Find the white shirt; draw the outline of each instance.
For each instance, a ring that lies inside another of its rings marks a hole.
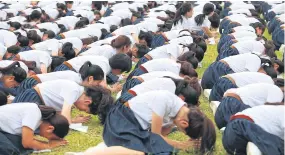
[[[41,82],[51,81],[61,79],[68,80],[78,83],[76,84],[80,84],[82,83],[82,79],[80,75],[80,74],[77,73],[73,71],[67,70],[69,71],[64,71],[52,72],[44,74],[39,74],[35,75],[41,80]]]
[[[4,55],[5,55],[6,51],[7,48],[1,43],[1,40],[0,43],[0,57],[1,61]]]
[[[44,41],[43,41],[32,45],[32,49],[33,47],[36,51],[37,50],[45,51],[51,55],[53,54],[51,53],[58,53],[59,45],[59,40],[55,39],[49,39]]]
[[[17,103],[13,104],[7,104],[0,107],[0,130],[15,135],[22,135],[22,129],[24,126],[29,128],[34,131],[40,126],[42,117],[40,109],[39,109],[37,104],[33,103]]]
[[[111,70],[111,68],[109,64],[109,60],[106,57],[102,56],[95,56],[87,55],[85,56],[79,56],[67,61],[75,70],[77,72],[79,72],[80,69],[85,62],[90,61],[93,65],[97,65],[101,67],[105,74],[105,77]]]
[[[137,85],[130,90],[134,91],[138,95],[151,91],[164,90],[166,90],[174,94],[176,89],[176,86],[173,80],[169,78],[157,78],[150,80],[142,83],[142,84]]]
[[[115,50],[112,46],[108,45],[104,45],[100,46],[96,46],[92,47],[86,51],[80,54],[80,56],[86,56],[90,55],[97,56],[103,56],[107,58],[108,59],[109,59],[116,54],[116,48]]]
[[[149,129],[151,128],[152,116],[153,112],[159,116],[163,119],[163,126],[173,124],[173,120],[181,108],[181,107],[185,105],[185,103],[178,97],[172,93],[169,92],[164,90],[160,90],[156,91],[151,91],[137,96],[128,101],[131,110],[133,111],[136,118],[144,130]]]
[[[35,50],[31,50],[29,51],[21,52],[19,53],[20,57],[20,59],[28,61],[35,61],[36,63],[37,68],[41,69],[40,68],[41,64],[43,64],[47,67],[49,67],[52,61],[52,59],[50,55],[47,52],[43,51]]]
[[[250,11],[248,10],[250,9],[246,9],[242,8],[240,9],[229,11],[229,14],[245,14],[249,16],[251,16],[252,15]]]
[[[10,60],[1,60],[0,63],[0,67],[3,68],[7,67],[16,61]],[[20,67],[25,70],[25,71],[28,75],[28,68],[25,63],[21,62],[23,61],[17,61],[20,63]]]
[[[154,17],[149,17],[151,18],[144,18],[144,21],[148,22],[152,22],[158,25],[163,25],[165,22],[159,19]]]
[[[94,23],[96,24],[91,24],[87,25],[87,27],[91,27],[93,29],[101,29],[99,30],[103,29],[106,29],[108,33],[109,31],[110,33],[110,25],[106,24],[98,23]]]
[[[236,93],[240,97],[244,104],[251,106],[251,107],[263,105],[266,103],[277,103],[282,102],[283,98],[283,93],[281,89],[277,86],[272,84],[264,83],[257,83],[255,84],[251,84],[238,88],[229,90],[231,91],[231,93]]]
[[[45,105],[48,106],[52,107],[58,111],[61,111],[63,104],[66,103],[70,105],[74,104],[83,93],[85,88],[79,85],[75,82],[68,80],[58,79],[60,80],[47,81],[36,85],[39,89]]]
[[[91,27],[85,27],[87,28],[78,29],[65,32],[63,34],[65,38],[77,37],[81,39],[86,38],[92,37],[95,36],[99,38],[101,37],[102,33],[100,29],[94,29]]]
[[[174,43],[173,44],[169,44],[161,46],[155,49],[150,51],[149,53],[148,51],[148,56],[149,54],[152,58],[153,59],[167,58],[175,60],[182,54],[183,54],[183,48],[179,46],[181,46],[182,45],[178,45]]]
[[[201,29],[205,27],[207,28],[210,28],[211,23],[209,22],[211,21],[209,21],[207,16],[205,16],[205,18],[202,24],[198,26],[195,20],[195,17],[191,17],[189,20],[189,24],[190,24],[188,29],[195,31],[199,31],[203,30]]]
[[[246,30],[240,30],[242,31],[238,31],[230,34],[234,36],[234,38],[241,38],[249,36],[256,38],[257,38],[257,36],[255,32],[251,32]]]
[[[127,18],[131,19],[132,15],[132,12],[128,9],[119,9],[121,10],[117,10],[111,13],[111,16],[116,16],[121,18],[122,19],[126,19]]]
[[[175,26],[173,23],[172,28],[171,30],[185,29],[189,29],[190,23],[191,18],[187,18],[184,16],[182,16],[183,22],[182,20],[182,23],[180,19]]]
[[[43,29],[41,28],[46,29],[52,31],[56,34],[57,34],[61,31],[60,30],[57,24],[55,23],[48,22],[46,23],[41,23],[36,25],[39,29]]]
[[[148,73],[138,76],[141,78],[145,81],[147,81],[157,78],[167,77],[165,76],[170,77],[177,79],[183,79],[183,78],[179,76],[179,75],[169,71],[156,71]]]
[[[228,57],[223,59],[225,61],[226,61],[229,66],[233,71],[237,73],[238,72],[243,72],[247,71],[252,72],[257,72],[261,66],[261,60],[257,55],[249,53],[244,53],[246,54],[241,54]]]
[[[182,37],[176,38],[169,41],[170,44],[174,44],[179,45],[180,44],[184,45],[188,45],[192,43],[193,43],[193,38],[190,36],[184,36]]]
[[[8,30],[10,27],[10,25],[6,22],[0,22],[0,28],[3,29]]]
[[[261,128],[267,132],[277,136],[284,140],[284,128],[285,126],[284,121],[285,123],[284,116],[284,106],[268,105],[260,105],[262,106],[258,106],[251,108],[249,108],[243,111],[236,114],[236,115],[241,114],[248,116],[252,119],[253,119],[254,123],[261,127]]]
[[[236,31],[234,32],[243,31],[249,31],[255,33],[255,29],[251,26],[238,26],[234,28],[232,28]]]
[[[121,22],[122,18],[121,18],[117,16],[110,16],[106,17],[102,17],[99,21],[105,23],[103,24],[107,24],[111,26],[112,25],[114,25],[119,26]]]
[[[9,47],[13,45],[17,45],[15,44],[19,41],[17,41],[17,37],[14,33],[7,30],[0,30],[0,42],[1,40],[3,44],[7,47]]]
[[[238,87],[242,87],[250,84],[259,83],[265,83],[274,84],[274,82],[271,77],[263,73],[255,72],[241,72],[239,73],[235,73],[229,74],[226,76],[230,76],[235,82],[237,86]]]
[[[177,38],[179,36],[179,32],[183,29],[176,29],[178,30],[173,30],[165,32],[164,31],[164,35],[168,38],[166,39],[171,40]]]
[[[93,11],[85,10],[81,9],[83,10],[77,10],[73,11],[73,12],[75,16],[80,14],[83,18],[84,17],[88,18],[90,24],[95,18]]]
[[[240,54],[249,53],[254,53],[260,55],[264,54],[265,50],[265,48],[263,44],[259,41],[253,40],[247,40],[243,41],[240,41],[236,43],[233,44],[234,47],[238,50]]]
[[[65,27],[65,28],[70,30],[74,29],[75,25],[80,19],[78,17],[72,16],[67,16],[66,17],[62,17],[59,19],[60,20],[54,21],[59,24],[63,24]]]
[[[73,48],[75,48],[79,51],[82,49],[83,43],[81,39],[76,37],[72,37],[70,38],[69,38],[58,40],[59,44],[59,49],[62,48],[62,45],[67,42],[69,42],[73,44]]]
[[[135,34],[139,34],[140,30],[140,29],[141,28],[136,25],[126,25],[128,26],[121,27],[114,31],[113,33],[116,35],[131,35],[133,33]]]
[[[181,65],[180,63],[176,63],[176,62],[172,60],[167,58],[162,58],[164,59],[155,59],[147,62],[141,65],[149,72],[158,71],[169,71],[174,73],[175,74],[179,75],[180,71]]]

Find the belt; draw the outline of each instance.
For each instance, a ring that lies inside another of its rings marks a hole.
[[[227,66],[229,67],[229,65],[226,61],[222,60],[218,60],[223,63]]]
[[[254,120],[248,116],[246,115],[240,114],[236,114],[238,115],[232,115],[230,118],[231,121],[237,119],[245,119],[253,123],[254,123]]]
[[[229,46],[233,49],[236,49],[236,47],[232,45],[233,46]]]
[[[44,106],[45,104],[41,94],[40,90],[36,85],[33,89],[36,91],[40,98],[43,104]]]
[[[152,57],[150,55],[146,54],[143,56],[149,60],[152,60]]]
[[[143,68],[142,64],[141,66],[139,66],[140,69],[146,73],[148,73],[147,68],[146,70],[144,66]]]
[[[125,106],[128,108],[130,108],[129,103],[127,102],[125,102],[124,105]]]
[[[67,67],[73,71],[75,71],[75,69],[71,66],[73,65],[71,65],[66,61],[64,61],[63,64],[67,66]]]
[[[137,96],[136,92],[132,90],[128,90],[128,94],[129,93],[134,96]]]
[[[234,93],[227,93],[225,97],[231,97],[235,98],[240,101],[242,102],[242,101],[239,95],[238,95]]]
[[[42,83],[40,79],[39,79],[37,75],[33,75],[33,76],[30,77],[34,79],[39,83]]]
[[[62,39],[65,39],[65,37],[62,33],[60,34],[59,34]]]
[[[228,79],[234,84],[236,85],[235,80],[234,82],[234,78],[233,80],[230,76],[226,75],[227,76],[222,76]]]
[[[137,76],[132,77],[135,78],[142,82],[144,82],[144,81],[141,77]]]

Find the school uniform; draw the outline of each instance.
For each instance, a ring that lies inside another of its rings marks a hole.
[[[63,24],[67,30],[70,30],[74,29],[75,25],[80,19],[80,18],[73,16],[64,16],[66,17],[62,17],[54,22],[58,23],[56,24]]]
[[[90,24],[95,18],[93,11],[85,10],[81,9],[83,10],[75,10],[72,12],[76,15],[82,15],[80,16],[88,18]]]
[[[280,155],[284,154],[284,106],[277,106],[263,105],[247,109],[232,116],[231,119],[224,132],[222,141],[225,149],[229,154],[246,154],[246,147],[248,142],[254,143],[263,154],[269,154]]]
[[[238,73],[235,73],[229,74],[220,78],[219,79],[214,85],[212,88],[209,99],[211,101],[221,101],[222,98],[224,94],[228,89],[233,88],[237,88],[245,86],[250,84],[259,83],[265,83],[274,84],[274,83],[271,77],[263,73],[255,72],[242,72]]]
[[[111,16],[116,16],[121,18],[122,19],[126,19],[127,18],[131,19],[132,15],[132,12],[128,9],[120,9],[118,10],[114,10],[111,14]]]
[[[220,53],[229,49],[230,49],[233,44],[240,41],[251,40],[256,40],[256,37],[254,36],[244,36],[246,37],[239,38],[231,39],[227,41],[225,41],[225,43],[221,46],[220,51],[217,52]]]
[[[186,17],[182,15],[183,16],[181,16],[183,20],[181,21],[180,19],[175,26],[173,23],[171,30],[185,29],[189,29],[190,22],[190,18],[186,18]]]
[[[61,34],[60,35],[61,39],[76,37],[80,38],[80,39],[92,37],[96,36],[96,37],[100,38],[102,34],[101,30],[99,29],[95,29],[88,27],[85,28],[73,30],[68,31]]]
[[[215,114],[215,121],[219,129],[226,126],[230,120],[231,116],[248,108],[263,105],[266,103],[268,104],[273,103],[278,103],[282,102],[284,96],[282,90],[278,87],[276,85],[264,83],[260,83],[256,84],[253,84],[247,85],[243,87],[228,90],[225,94],[228,93],[232,93],[235,95],[224,97],[219,105]]]
[[[184,45],[188,45],[192,43],[193,43],[193,38],[190,36],[183,36],[181,37],[180,37],[173,39],[168,42],[171,44]]]
[[[16,61],[10,60],[1,60],[0,63],[0,68],[4,68],[9,66],[10,65]],[[17,61],[20,63],[20,67],[25,70],[25,71],[28,75],[28,68],[26,64],[21,61]]]
[[[27,51],[18,53],[19,57],[20,55],[20,60],[31,61],[32,61],[36,62],[36,66],[39,70],[41,68],[41,64],[43,64],[48,68],[50,65],[52,61],[52,58],[51,57],[47,52],[38,50],[29,50],[31,51]]]
[[[60,30],[57,24],[55,23],[48,22],[46,23],[41,23],[36,25],[36,27],[40,29],[44,29],[52,31],[56,34],[57,34],[61,31]]]
[[[201,85],[203,89],[212,89],[212,88],[217,81],[218,81],[220,77],[228,74],[242,72],[257,72],[261,66],[261,59],[257,55],[250,53],[244,53],[246,54],[241,54],[233,56],[230,56],[219,61],[217,61],[213,63],[208,67],[204,73],[202,78]]]
[[[13,45],[17,45],[15,44],[19,41],[17,41],[17,37],[14,33],[7,30],[0,30],[0,39],[1,43],[7,47],[9,47]]]
[[[110,45],[104,45],[100,46],[95,46],[90,48],[84,52],[79,55],[80,56],[103,56],[107,58],[108,59],[109,59],[117,53],[116,49],[114,48]]]
[[[184,30],[182,29],[178,29],[176,30],[172,30],[165,32],[164,33],[164,34],[168,40],[171,40],[179,37],[180,34],[179,34],[181,30]]]
[[[56,53],[56,54],[58,53],[59,45],[59,41],[56,39],[49,39],[44,41],[43,41],[32,45],[32,48],[36,50],[45,51],[50,55],[52,56],[52,55]]]
[[[84,87],[79,85],[75,82],[68,80],[59,79],[59,80],[48,81],[41,83],[37,84],[35,88],[25,90],[25,91],[14,98],[13,103],[29,102],[33,102],[39,105],[44,105],[52,107],[57,111],[61,111],[62,107],[64,103],[71,105],[73,105],[84,92]]]
[[[180,98],[173,94],[167,91],[152,91],[135,97],[128,101],[128,104],[125,105],[121,104],[117,104],[109,111],[104,128],[103,135],[103,139],[105,143],[108,147],[113,146],[122,146],[129,149],[140,151],[146,153],[156,154],[163,153],[173,153],[173,147],[164,141],[162,137],[154,133],[150,132],[151,126],[152,114],[155,113],[159,116],[163,118],[163,126],[167,126],[173,123],[173,119],[177,114],[180,108],[184,106],[185,104]],[[126,128],[131,130],[125,130]],[[130,140],[133,143],[129,143]],[[147,98],[149,100],[144,100]]]
[[[210,22],[208,19],[208,17],[206,16],[202,24],[201,25],[197,25],[196,21],[195,20],[196,15],[195,17],[191,17],[189,21],[189,25],[190,24],[188,29],[192,30],[193,31],[200,32],[198,31],[202,31],[204,30],[201,28],[207,27],[205,28],[210,28],[211,23]]]
[[[22,144],[22,129],[23,127],[27,127],[33,131],[36,131],[39,127],[42,122],[42,115],[38,105],[37,105],[33,103],[22,103],[17,105],[13,104],[8,104],[0,107],[0,148],[1,154],[30,154],[34,151],[31,149],[25,149]]]
[[[111,26],[112,25],[114,25],[119,26],[121,23],[122,18],[121,18],[117,16],[109,16],[107,17],[102,17],[99,21],[105,24],[107,24]]]

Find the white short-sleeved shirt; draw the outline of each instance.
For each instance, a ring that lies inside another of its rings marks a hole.
[[[7,16],[7,14],[4,10],[0,10],[0,20],[6,20]]]
[[[234,39],[238,42],[241,41],[252,40],[256,40],[256,37],[254,36],[244,36],[246,37],[236,38]]]
[[[37,68],[41,69],[40,68],[41,64],[43,64],[47,67],[49,67],[52,61],[52,57],[51,59],[50,53],[49,55],[46,51],[35,50],[31,50],[29,51],[21,52],[19,53],[20,57],[20,59],[27,61],[35,61],[36,63]]]
[[[189,29],[193,31],[201,31],[203,27],[211,28],[210,27],[211,23],[210,22],[208,19],[208,17],[206,16],[202,24],[201,25],[197,25],[196,20],[195,22],[195,17],[190,18],[189,22],[190,26],[189,24]]]
[[[17,41],[17,37],[14,33],[7,30],[0,30],[0,38],[3,38],[1,39],[0,40],[4,42],[1,42],[7,47],[9,47],[13,45],[17,45],[15,44],[19,41]]]
[[[263,105],[266,103],[277,103],[282,102],[284,96],[282,90],[277,86],[272,84],[264,83],[257,83],[255,84],[250,84],[239,88],[233,89],[231,91],[238,95],[240,95],[239,96],[243,102],[243,103],[252,107],[256,106]]]
[[[51,53],[57,53],[59,49],[59,41],[56,39],[50,39],[43,41],[32,45],[32,49],[33,48],[36,50],[45,51],[51,55],[53,54]]]
[[[3,68],[8,66],[15,62],[16,61],[10,60],[1,60],[0,63],[0,67]],[[25,63],[21,62],[23,61],[17,61],[20,63],[20,67],[24,69],[27,74],[28,74],[28,68]]]
[[[192,43],[193,43],[193,38],[190,36],[184,36],[182,37],[176,38],[169,41],[170,44],[174,44],[179,45],[180,44],[184,45],[188,45]]]
[[[99,21],[105,23],[103,24],[107,24],[111,26],[112,25],[114,25],[119,26],[121,22],[122,18],[121,18],[117,16],[110,16],[106,17],[102,17]]]
[[[79,29],[67,31],[68,32],[61,33],[63,34],[65,38],[77,37],[83,39],[83,38],[87,38],[95,36],[99,38],[101,37],[102,33],[100,29],[95,29],[88,27],[80,29]]]
[[[150,11],[147,16],[150,17],[154,17],[155,18],[160,17],[167,18],[168,16],[165,12],[165,11],[156,12],[154,11]]]
[[[3,29],[8,30],[10,27],[10,25],[6,22],[0,22],[0,28]]]
[[[55,22],[59,24],[63,24],[64,25],[66,29],[74,29],[75,25],[80,19],[78,17],[72,16],[64,16],[66,17],[61,17],[59,20],[55,21]]]
[[[149,72],[158,71],[169,71],[174,73],[175,74],[179,75],[180,71],[181,65],[180,63],[177,63],[173,60],[166,58],[162,58],[164,59],[155,59],[147,62],[141,65]]]
[[[152,116],[153,112],[162,118],[163,118],[163,126],[173,124],[173,120],[179,111],[185,104],[185,102],[178,97],[172,93],[168,91],[164,90],[159,90],[157,91],[151,91],[137,96],[128,101],[131,110],[133,111],[136,118],[140,124],[142,128],[146,130],[151,128]]]
[[[117,10],[113,12],[112,12],[111,16],[115,16],[119,17],[123,19],[127,18],[131,19],[132,15],[132,12],[128,9],[119,9],[121,10]]]
[[[96,46],[92,47],[86,51],[80,54],[80,56],[85,56],[89,55],[98,56],[103,56],[107,58],[108,59],[109,59],[116,54],[116,48],[115,50],[112,46],[108,45],[104,45],[100,46]]]
[[[242,25],[250,25],[252,23],[261,22],[255,18],[251,17],[247,17],[245,18],[233,20],[241,24]]]
[[[182,54],[183,54],[183,50],[181,46],[180,48],[181,45],[178,45],[174,43],[173,44],[169,44],[161,46],[147,53],[153,58],[151,59],[154,59],[167,58],[175,60]]]
[[[263,44],[259,41],[253,40],[247,40],[243,41],[240,41],[236,43],[233,44],[234,47],[238,50],[240,54],[249,53],[254,53],[260,55],[264,54],[265,50],[265,48]]]
[[[240,9],[229,11],[229,14],[245,14],[249,16],[251,16],[252,15],[250,11],[248,10],[250,9],[246,9],[242,8]]]
[[[70,105],[74,104],[83,93],[85,88],[79,85],[75,82],[68,80],[58,79],[60,80],[47,81],[36,85],[39,89],[45,105],[48,106],[52,107],[58,111],[61,111],[64,102]]]
[[[41,80],[41,82],[51,81],[60,79],[73,81],[77,83],[77,84],[81,84],[82,83],[82,79],[80,75],[80,74],[77,73],[73,71],[69,71],[69,70],[67,71],[62,71],[54,72],[43,74],[39,74],[35,75]]]
[[[139,77],[143,79],[144,81],[148,81],[153,79],[156,78],[169,77],[177,79],[183,79],[183,78],[179,76],[179,75],[169,71],[156,71],[152,72],[140,75]]]
[[[183,22],[182,20],[182,23],[180,19],[175,26],[173,23],[172,28],[171,30],[178,30],[185,29],[189,29],[191,24],[191,18],[187,18],[184,16],[182,16]]]
[[[10,104],[4,105],[0,107],[0,130],[15,135],[21,135],[22,133],[22,127],[27,127],[34,131],[39,127],[41,123],[42,115],[40,109],[39,109],[37,104],[33,103],[17,103],[13,104]]]
[[[261,66],[261,59],[257,55],[250,53],[244,53],[246,54],[241,54],[228,57],[223,59],[225,61],[226,61],[229,66],[233,71],[237,73],[238,72],[243,72],[247,71],[252,72],[257,72]]]
[[[151,91],[164,90],[166,90],[174,94],[176,89],[176,86],[173,80],[169,78],[156,78],[151,80],[143,82],[143,83],[136,86],[130,89],[133,91],[138,95]]]
[[[0,40],[0,59],[2,59],[5,54],[7,49],[3,44],[3,42],[2,44]]]
[[[154,17],[149,17],[151,18],[144,18],[144,21],[149,22],[155,23],[155,24],[159,25],[163,25],[165,22],[159,19]]]
[[[240,30],[242,31],[237,31],[233,33],[230,34],[233,36],[235,37],[233,38],[241,38],[249,36],[252,37],[257,38],[257,36],[255,32],[253,32],[245,30]]]
[[[255,72],[242,72],[238,73],[234,73],[226,75],[229,76],[235,81],[235,82],[238,87],[242,87],[250,84],[259,83],[263,83],[274,84],[274,82],[271,77],[263,73]]]
[[[164,31],[164,35],[168,38],[166,39],[171,40],[177,38],[179,36],[179,32],[183,29],[176,29],[178,30],[173,30],[165,32]]]
[[[98,23],[94,23],[96,24],[90,24],[86,26],[94,29],[106,29],[108,33],[109,31],[110,33],[110,25],[106,24]]]
[[[258,106],[251,108],[249,108],[243,111],[236,114],[237,115],[242,114],[250,117],[254,122],[256,124],[266,131],[267,132],[277,136],[284,140],[284,129],[285,125],[284,114],[285,113],[283,104],[279,106],[273,105],[260,105],[262,106]]]
[[[111,68],[109,64],[109,60],[105,57],[103,56],[99,56],[87,55],[85,56],[79,56],[67,61],[75,70],[77,72],[79,72],[80,69],[85,62],[90,61],[93,65],[97,65],[101,67],[105,74],[105,77],[111,70]]]
[[[46,29],[52,31],[56,34],[57,34],[61,31],[60,30],[57,24],[55,23],[48,22],[46,23],[41,23],[36,25],[39,29],[43,29],[41,28]]]
[[[236,31],[234,32],[243,31],[249,31],[255,33],[255,29],[251,26],[238,26],[232,29]]]
[[[95,18],[93,11],[85,10],[77,10],[73,11],[73,12],[75,16],[80,14],[83,18],[84,17],[88,18],[89,22],[91,23]]]
[[[81,39],[76,37],[72,37],[70,38],[69,38],[58,40],[59,44],[59,48],[62,48],[62,45],[67,42],[69,42],[73,44],[73,48],[75,48],[80,51],[82,49],[83,43]]]
[[[136,25],[126,25],[128,26],[121,27],[114,31],[113,33],[116,35],[131,35],[133,33],[135,34],[139,34],[140,30],[140,29],[141,28]]]

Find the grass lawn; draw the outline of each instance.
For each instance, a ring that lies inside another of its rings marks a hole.
[[[95,116],[94,115],[92,119],[87,125],[89,126],[88,133],[83,133],[75,131],[70,131],[69,135],[65,138],[69,141],[69,144],[65,146],[55,149],[50,153],[41,153],[43,154],[56,155],[63,154],[66,152],[78,152],[83,151],[90,147],[95,146],[102,141],[102,132],[103,128],[99,123],[99,119]],[[203,67],[196,70],[199,74],[199,78],[201,78],[205,70],[215,59],[217,55],[216,45],[208,45],[208,49],[205,55],[204,59],[202,63]],[[210,108],[208,100],[203,96],[201,96],[200,99],[201,104],[200,106],[202,110],[208,117],[214,121],[213,118],[213,114],[211,109]],[[215,152],[214,154],[221,155],[225,155],[226,153],[224,149],[223,148],[221,140],[222,136],[220,131],[217,128],[217,139],[216,143]],[[182,140],[187,140],[186,136],[180,133],[177,132],[170,135],[171,139]],[[179,154],[184,155],[195,155],[194,151],[190,151],[185,152],[183,151],[179,152]],[[271,37],[268,33],[267,30],[264,35],[266,37],[271,39]],[[283,55],[279,52],[276,53],[280,59]],[[75,110],[72,115],[76,115],[80,113],[79,112]]]

